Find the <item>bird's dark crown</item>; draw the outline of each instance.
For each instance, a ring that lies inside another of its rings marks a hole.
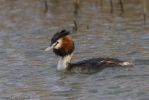
[[[51,40],[51,45],[52,45],[57,41],[60,39],[62,40],[60,41],[59,41],[57,45],[59,44],[62,45],[58,48],[53,48],[54,53],[59,56],[64,57],[71,54],[74,50],[75,46],[74,48],[74,43],[70,37],[66,35],[69,35],[71,33],[69,31],[63,30],[62,31],[55,33]]]
[[[64,36],[71,34],[69,33],[71,32],[67,31],[65,29],[59,32],[55,33],[51,40],[51,45],[56,42],[56,41]]]

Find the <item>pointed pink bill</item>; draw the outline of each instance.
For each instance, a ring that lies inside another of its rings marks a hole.
[[[48,51],[54,48],[54,45],[51,46],[45,49],[45,51]]]

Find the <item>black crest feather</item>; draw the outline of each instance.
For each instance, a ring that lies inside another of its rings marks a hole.
[[[64,36],[71,34],[69,33],[71,32],[67,31],[65,29],[59,32],[55,33],[51,40],[51,45],[56,42],[56,41]]]

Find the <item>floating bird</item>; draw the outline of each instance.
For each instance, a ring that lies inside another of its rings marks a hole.
[[[133,66],[133,64],[129,62],[125,61],[117,60],[119,59],[109,58],[93,58],[86,60],[81,61],[76,63],[71,63],[71,59],[73,55],[73,52],[75,48],[74,43],[71,37],[67,35],[71,34],[70,33],[70,32],[65,30],[61,30],[63,31],[58,32],[55,34],[54,35],[51,40],[51,44],[50,47],[46,48],[45,51],[49,51],[49,50],[53,49],[53,52],[58,56],[60,56],[60,59],[58,63],[57,68],[59,70],[68,71],[83,72],[87,73],[100,71],[101,70],[105,68],[119,66],[126,67]]]

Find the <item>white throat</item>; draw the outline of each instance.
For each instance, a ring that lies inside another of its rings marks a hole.
[[[69,54],[71,55],[68,55],[62,58],[62,56],[60,59],[58,63],[57,69],[60,70],[66,70],[68,65],[71,61],[71,59],[73,55],[74,54]]]

